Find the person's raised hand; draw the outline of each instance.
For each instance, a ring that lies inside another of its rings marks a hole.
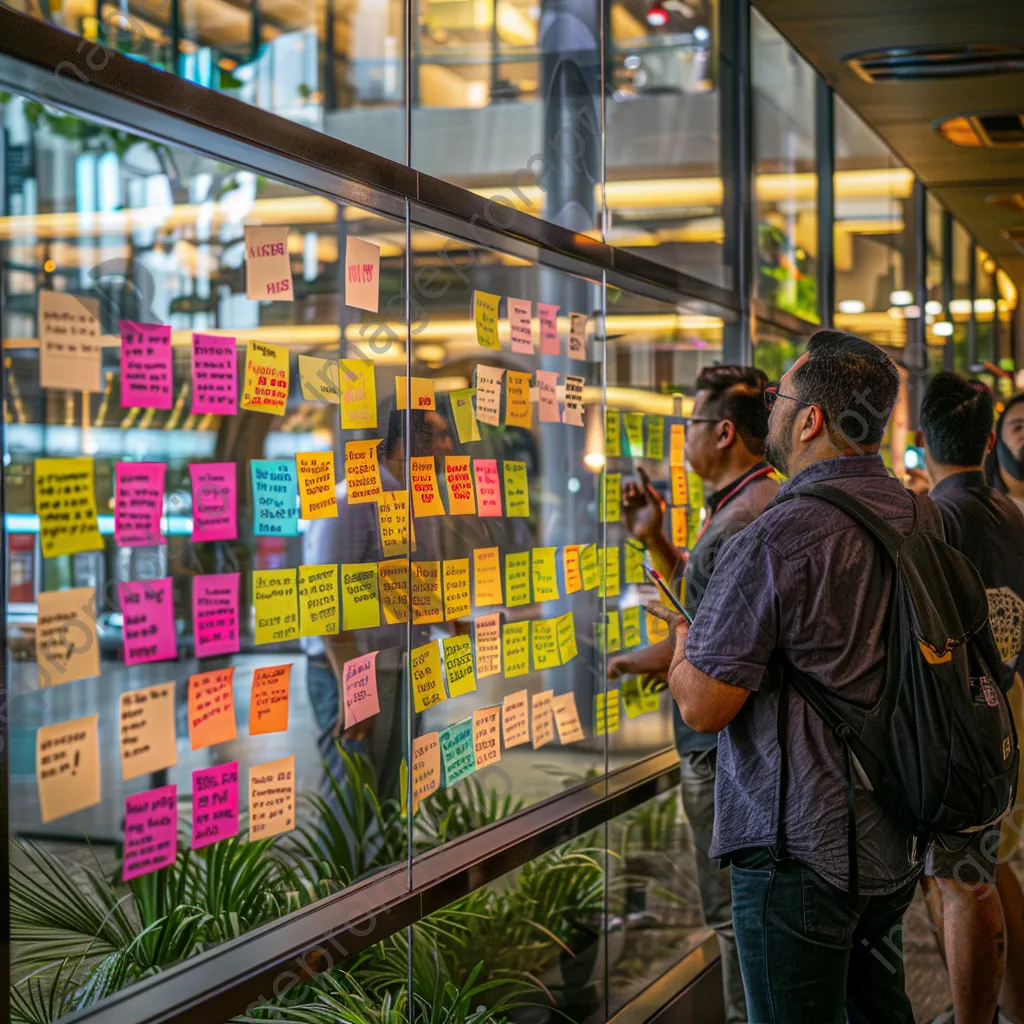
[[[670,630],[674,632],[676,645],[685,642],[689,627],[689,623],[684,616],[657,601],[651,601],[646,606],[646,611],[653,616],[660,619],[668,624]]]
[[[622,499],[623,517],[632,537],[646,545],[663,530],[664,518],[664,507],[661,496],[654,488],[643,468],[638,466],[639,482],[629,481],[623,486]]]

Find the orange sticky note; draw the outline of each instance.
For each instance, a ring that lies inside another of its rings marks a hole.
[[[408,491],[382,491],[377,504],[379,529],[383,555],[388,558],[399,555],[406,555],[409,551],[409,537],[411,525],[408,514]],[[412,551],[416,552],[415,533],[412,537]]]
[[[563,745],[583,740],[584,736],[575,700],[575,695],[572,691],[552,698],[552,709],[560,741]]]
[[[687,510],[685,506],[670,507],[671,539],[672,545],[681,551],[687,548],[688,537]]]
[[[686,505],[688,501],[687,475],[685,469],[686,468],[673,466],[671,470],[671,504],[674,506]]]
[[[425,517],[444,515],[445,511],[440,498],[433,456],[411,457],[411,476],[414,516]]]
[[[412,797],[414,814],[423,799],[438,789],[441,772],[441,756],[438,733],[435,731],[414,739],[412,751]]]
[[[474,549],[473,557],[474,604],[478,607],[483,607],[503,604],[503,597],[499,551],[497,547]]]
[[[552,702],[553,698],[553,691],[549,690],[531,695],[531,710],[533,749],[537,749],[551,742],[554,737],[554,728]]]
[[[498,612],[478,617],[474,620],[474,642],[476,653],[477,677],[481,679],[501,674],[502,668],[501,648],[502,649],[500,614]]]
[[[568,545],[563,548],[563,564],[566,594],[578,593],[582,588],[582,581],[580,563],[580,550],[578,545]]]
[[[261,667],[254,669],[250,700],[250,710],[249,729],[250,735],[260,735],[286,731],[288,727],[291,664],[278,666]]]
[[[410,563],[411,573],[411,600],[414,624],[426,624],[443,622],[442,583],[440,561],[414,561]]]
[[[670,467],[675,468],[680,468],[684,467],[685,461],[685,425],[677,423],[670,426]]]
[[[409,608],[409,561],[407,557],[402,557],[378,562],[380,598],[384,613],[385,622],[390,625],[408,622]]]
[[[376,502],[383,494],[378,462],[377,451],[381,438],[346,442],[345,448],[346,498],[348,504]]]
[[[532,407],[530,399],[530,390],[532,375],[527,372],[508,370],[506,374],[506,424],[510,426],[519,426],[528,429],[532,429]]]
[[[436,403],[434,385],[434,379],[414,376],[409,380],[403,375],[398,375],[396,379],[396,409],[400,411],[407,408],[407,398],[411,388],[411,395],[412,409],[425,410],[436,410]]]
[[[445,462],[445,474],[448,491],[450,515],[476,515],[476,504],[473,479],[470,469],[470,456],[447,456]]]
[[[120,740],[122,775],[126,781],[174,766],[177,762],[177,751],[175,721],[175,686],[173,682],[123,693],[120,700]]]
[[[188,687],[188,718],[191,749],[195,750],[236,739],[236,725],[233,698],[233,666],[190,676]]]
[[[473,716],[473,740],[476,771],[500,761],[501,756],[499,721],[501,706],[475,710]]]
[[[294,754],[279,759],[250,767],[249,774],[249,817],[250,821],[249,842],[288,832],[295,827],[295,785]]]
[[[471,608],[469,558],[447,559],[443,561],[443,591],[445,610],[445,619],[450,620],[460,618],[469,614]]]
[[[42,822],[46,823],[99,803],[101,798],[98,713],[81,718],[42,726],[36,732],[36,773]]]
[[[501,710],[503,741],[506,748],[529,742],[530,738],[529,721],[529,700],[528,691],[524,689],[505,696]]]
[[[299,453],[295,455],[302,519],[312,520],[337,517],[337,503],[335,487],[334,454],[329,452],[320,452]]]

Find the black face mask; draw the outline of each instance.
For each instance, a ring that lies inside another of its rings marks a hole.
[[[1024,459],[1015,455],[1004,440],[1000,437],[997,442],[996,452],[999,466],[1015,480],[1024,482]]]

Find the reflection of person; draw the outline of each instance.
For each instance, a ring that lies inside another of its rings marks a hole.
[[[1024,391],[1013,396],[1007,403],[996,426],[996,448],[989,454],[986,466],[986,475],[990,486],[1007,495],[1024,511]]]
[[[685,607],[694,616],[713,572],[718,552],[725,541],[751,522],[780,489],[763,457],[768,420],[762,392],[767,380],[762,372],[751,367],[719,366],[706,369],[698,377],[694,407],[686,431],[686,461],[705,483],[707,520],[685,564]],[[733,924],[728,866],[717,866],[709,856],[712,837],[717,750],[717,735],[697,733],[685,725],[676,706],[674,710],[675,738],[680,757],[683,804],[693,835],[698,884],[705,923],[717,932],[722,955],[727,1024],[745,1024],[747,1016]],[[675,568],[676,554],[664,532],[662,500],[644,477],[639,485],[627,485],[623,492],[623,514],[633,536],[645,544],[656,567],[668,578]],[[608,660],[609,678],[636,673],[667,674],[675,646],[669,639],[651,646],[624,653]]]

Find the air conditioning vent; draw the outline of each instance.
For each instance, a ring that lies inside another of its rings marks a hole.
[[[935,123],[934,130],[944,138],[954,144],[962,146],[1012,147],[1024,147],[1024,113],[1014,111],[1002,112],[997,111],[948,117]]]
[[[958,45],[894,47],[887,49],[854,53],[843,58],[855,73],[864,80],[871,83],[953,78],[1024,71],[1024,51],[1010,46],[991,44],[963,44]]]

